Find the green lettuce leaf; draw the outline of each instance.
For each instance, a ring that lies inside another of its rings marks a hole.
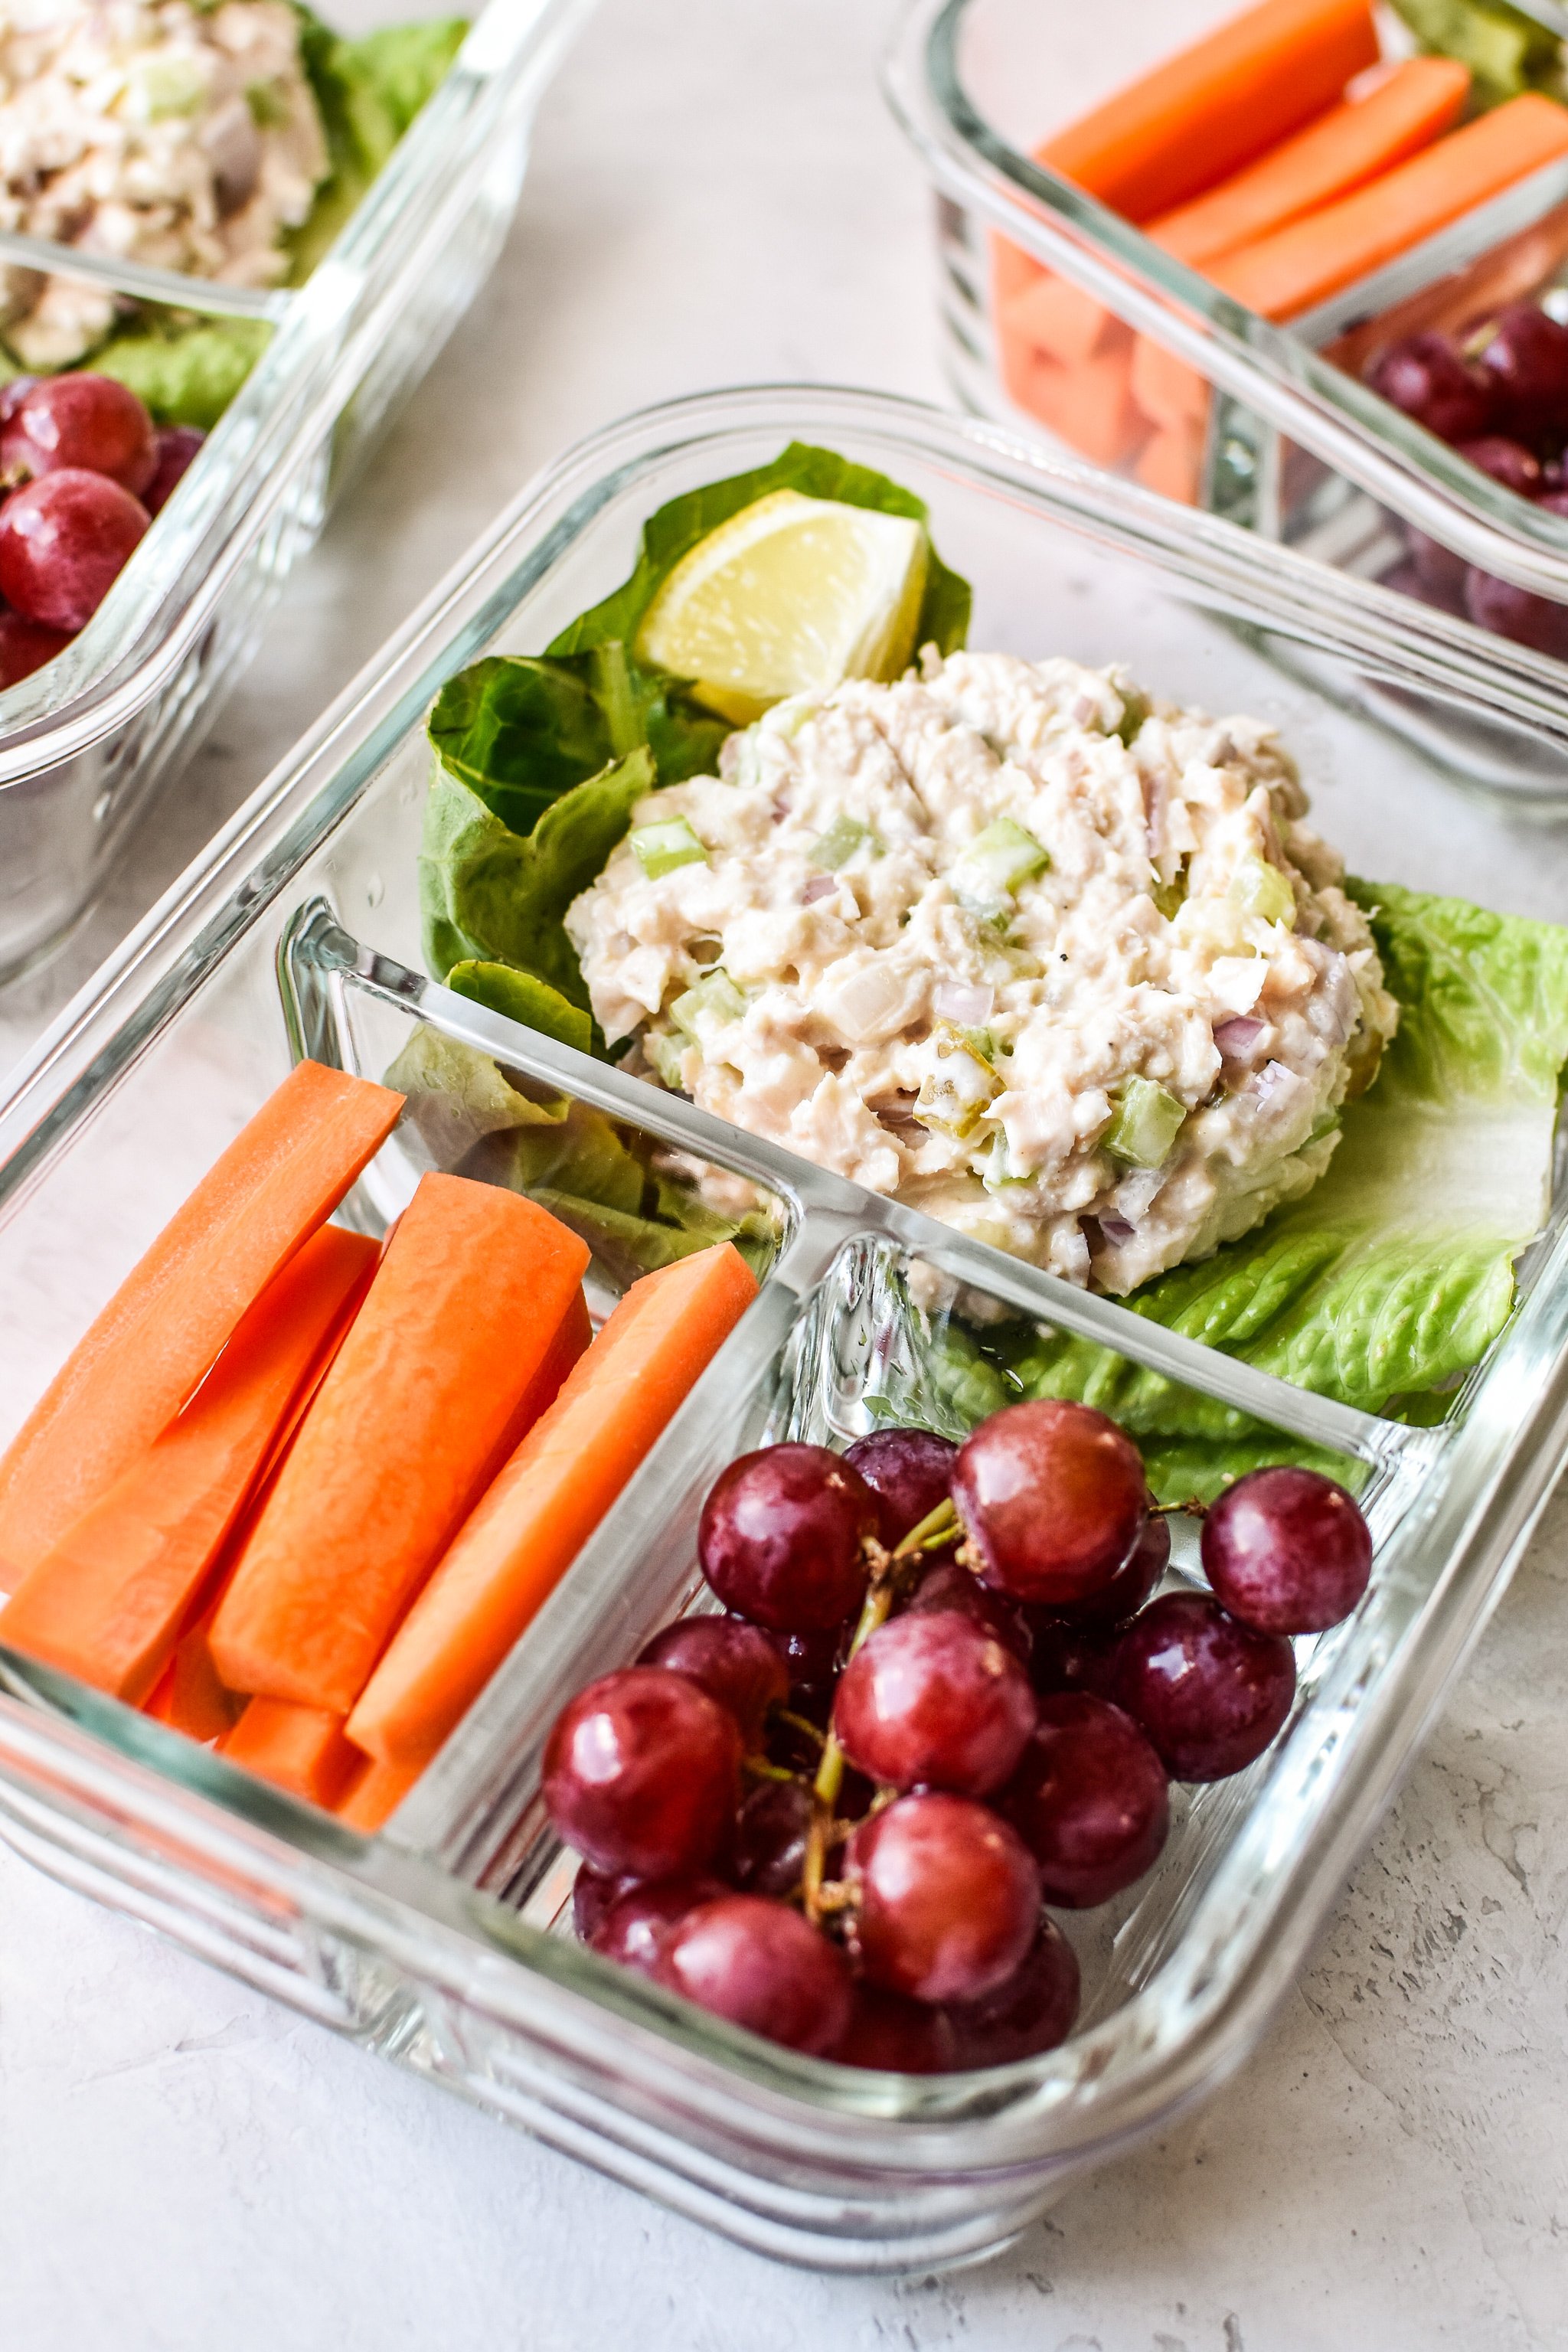
[[[447,988],[558,1042],[585,1053],[593,1051],[593,1024],[591,1017],[531,974],[495,962],[469,960],[455,964],[445,977]]]
[[[1398,888],[1350,885],[1369,916],[1402,1023],[1373,1087],[1344,1111],[1341,1145],[1315,1190],[1210,1259],[1160,1276],[1125,1303],[1135,1312],[1300,1386],[1372,1412],[1429,1423],[1501,1330],[1513,1305],[1515,1259],[1541,1230],[1548,1212],[1560,1076],[1568,1058],[1568,930]],[[1200,1461],[1207,1471],[1198,1488],[1226,1481],[1282,1444],[1254,1419],[1087,1341],[1011,1325],[980,1347],[1025,1395],[1074,1397],[1110,1412],[1147,1449],[1152,1475],[1178,1476],[1190,1494]]]
[[[91,370],[121,380],[145,403],[158,425],[184,425],[207,432],[216,425],[265,350],[273,330],[266,321],[237,319],[209,320],[199,324],[177,324],[149,312],[145,323],[113,337],[89,358]]]
[[[510,830],[468,786],[437,765],[426,803],[419,868],[427,967],[441,980],[459,962],[499,963],[531,976],[579,1011],[587,1011],[587,992],[562,919],[570,902],[595,877],[628,827],[634,804],[654,787],[653,760],[646,748],[637,750],[556,799],[525,836]]]
[[[443,764],[515,832],[527,834],[558,797],[640,746],[650,751],[658,784],[671,784],[712,769],[729,727],[689,700],[679,680],[632,663],[618,640],[564,658],[495,656],[474,663],[448,680],[428,719],[430,739]]]
[[[407,1097],[403,1120],[416,1131],[435,1169],[452,1170],[483,1139],[510,1129],[531,1126],[560,1127],[568,1117],[565,1099],[536,1101],[510,1084],[492,1058],[424,1024],[416,1030],[384,1075],[384,1084]]]
[[[465,18],[447,17],[386,26],[354,40],[342,38],[304,6],[298,6],[302,60],[321,112],[331,168],[305,223],[289,239],[292,281],[302,282],[328,249],[416,116],[446,76],[468,28]]]
[[[805,496],[926,521],[925,502],[886,477],[828,450],[795,443],[767,466],[700,488],[666,504],[645,523],[637,565],[623,586],[576,620],[546,648],[550,656],[569,656],[616,640],[630,646],[650,601],[676,564],[702,539],[732,515],[773,491],[788,488]],[[933,642],[943,654],[961,647],[966,636],[973,597],[967,582],[949,569],[931,548],[926,584],[917,627],[916,646]]]
[[[1560,37],[1504,0],[1393,0],[1393,5],[1426,51],[1456,58],[1470,69],[1475,98],[1483,109],[1497,106],[1533,87],[1557,98],[1563,94],[1563,51]]]

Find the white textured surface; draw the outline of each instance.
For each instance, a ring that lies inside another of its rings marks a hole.
[[[56,1887],[0,1852],[0,2344],[12,2352],[370,2352],[482,2345],[498,2352],[794,2352],[966,2346],[985,2352],[1523,2352],[1568,2347],[1568,1507],[1560,1502],[1337,1916],[1329,1938],[1257,2060],[1198,2116],[1072,2195],[1015,2252],[985,2270],[940,2282],[831,2283],[771,2269],[348,2047]],[[294,590],[258,663],[194,775],[153,822],[112,900],[53,969],[0,1004],[0,1054],[19,1048],[526,475],[567,440],[637,402],[724,381],[805,375],[936,394],[925,204],[872,81],[886,0],[607,0],[548,108],[521,224],[485,306],[458,336]]]

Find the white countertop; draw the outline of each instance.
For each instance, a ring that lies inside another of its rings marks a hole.
[[[1196,2116],[1072,2193],[1011,2253],[973,2273],[906,2283],[829,2281],[773,2268],[597,2178],[64,1892],[0,1849],[0,2344],[9,2352],[417,2352],[437,2345],[499,2352],[856,2352],[967,2345],[985,2352],[1525,2352],[1568,2346],[1568,1503],[1560,1498],[1393,1813],[1341,1902],[1330,1937],[1245,2074]],[[866,382],[940,398],[927,199],[874,88],[888,0],[606,0],[547,105],[520,222],[494,281],[291,588],[258,661],[193,772],[152,819],[110,898],[51,968],[0,1000],[0,1061],[20,1049],[528,474],[572,438],[639,402],[724,382],[794,377]]]

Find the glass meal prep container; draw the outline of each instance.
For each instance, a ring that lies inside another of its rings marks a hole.
[[[1514,496],[1369,389],[1361,378],[1394,342],[1430,329],[1462,339],[1511,300],[1536,299],[1556,319],[1568,319],[1568,157],[1552,162],[1287,325],[1273,325],[1170,255],[1129,222],[1033,158],[1041,142],[1168,55],[1239,13],[1234,0],[1186,0],[1175,9],[1127,0],[1078,16],[1025,0],[908,0],[886,58],[886,90],[936,190],[943,347],[950,378],[963,405],[1363,577],[1412,585],[1407,523],[1496,578],[1568,604],[1568,520]],[[1075,303],[1087,295],[1161,352],[1168,393],[1173,368],[1198,424],[1184,459],[1132,398],[1089,397],[1052,432],[998,325],[1009,287],[1045,268]],[[1487,781],[1529,800],[1560,800],[1562,782],[1500,769]],[[1568,14],[1549,0],[1531,0],[1526,13],[1559,35],[1568,34]],[[1405,27],[1384,10],[1378,23],[1390,55],[1412,47]]]
[[[751,1179],[772,1206],[777,1247],[760,1295],[542,1611],[379,1837],[363,1839],[142,1717],[13,1652],[0,1651],[0,1834],[55,1875],[144,1920],[260,1988],[762,2252],[833,2269],[923,2269],[999,2247],[1082,2173],[1218,2082],[1255,2042],[1518,1559],[1568,1443],[1568,1230],[1562,1200],[1522,1267],[1518,1310],[1439,1427],[1408,1428],[1289,1386],[819,1170],[611,1066],[557,1045],[420,977],[415,864],[430,757],[421,722],[439,685],[482,651],[533,651],[627,572],[644,519],[670,498],[809,441],[879,469],[928,500],[936,546],[975,583],[975,646],[1126,661],[1151,688],[1276,722],[1301,757],[1321,824],[1361,869],[1545,912],[1560,897],[1568,845],[1509,836],[1358,704],[1359,684],[1435,697],[1555,747],[1568,723],[1500,666],[1463,674],[1468,647],[1414,640],[1396,600],[1233,530],[916,405],[861,394],[783,388],[700,396],[638,415],[580,447],[523,494],[63,1015],[0,1103],[0,1439],[8,1437],[88,1322],[212,1160],[300,1054],[379,1076],[422,1023],[599,1109],[636,1139]],[[1111,1907],[1068,1918],[1084,1966],[1087,2001],[1074,2038],[1047,2055],[981,2074],[918,2077],[854,2072],[757,2042],[580,1948],[564,1925],[573,1865],[542,1817],[540,1747],[562,1702],[696,1600],[695,1519],[722,1464],[785,1434],[843,1443],[868,1425],[875,1399],[957,1434],[998,1400],[951,1372],[952,1338],[1001,1314],[1090,1338],[1345,1457],[1359,1480],[1379,1548],[1372,1589],[1354,1618],[1300,1649],[1300,1694],[1281,1741],[1239,1779],[1177,1792],[1171,1843],[1154,1874]],[[422,1160],[405,1119],[345,1203],[347,1220],[377,1234],[405,1203]],[[602,1310],[619,1277],[601,1264],[590,1279]]]
[[[544,86],[592,0],[490,0],[447,74],[327,254],[300,289],[259,292],[0,234],[0,260],[37,264],[57,255],[58,272],[191,319],[253,318],[270,327],[267,346],[178,489],[87,627],[53,660],[0,697],[0,982],[37,961],[87,911],[128,828],[195,743],[247,658],[295,559],[310,546],[348,468],[427,368],[489,273],[519,200],[532,114]],[[353,11],[355,32],[409,15],[411,8],[369,0]]]

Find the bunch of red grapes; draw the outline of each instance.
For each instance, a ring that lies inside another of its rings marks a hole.
[[[119,381],[89,372],[47,378],[16,377],[0,387],[0,689],[13,685],[53,658],[92,615],[193,459],[205,436],[186,425],[157,429],[144,404]]]
[[[924,2074],[997,2065],[1052,2048],[1069,2032],[1079,2006],[1079,1962],[1050,1911],[1103,1905],[1152,1868],[1168,1833],[1168,1780],[1217,1780],[1252,1763],[1282,1728],[1296,1690],[1291,1634],[1321,1632],[1354,1609],[1370,1576],[1372,1544],[1358,1506],[1340,1486],[1304,1468],[1269,1467],[1240,1479],[1205,1516],[1201,1553],[1211,1589],[1155,1593],[1171,1556],[1168,1521],[1151,1505],[1139,1453],[1113,1422],[1079,1403],[1037,1401],[1006,1407],[959,1444],[915,1428],[878,1431],[839,1455],[819,1445],[783,1443],[741,1457],[721,1474],[704,1505],[698,1543],[702,1573],[727,1613],[687,1617],[656,1634],[635,1664],[592,1682],[558,1716],[544,1756],[543,1795],[555,1829],[584,1858],[574,1887],[574,1925],[589,1946],[732,2021],[795,2049],[859,2066]]]
[[[1519,302],[1501,311],[1479,351],[1434,331],[1413,336],[1388,347],[1367,375],[1371,387],[1504,487],[1550,512],[1568,517],[1568,478],[1563,467],[1568,437],[1568,329],[1530,302]],[[1408,524],[1409,572],[1395,583],[1426,601],[1538,651],[1568,659],[1568,607],[1487,573]]]

